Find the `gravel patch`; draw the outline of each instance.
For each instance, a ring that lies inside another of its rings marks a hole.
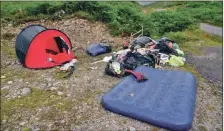
[[[221,88],[222,88],[222,82],[223,78],[222,73],[222,65],[223,61],[222,47],[207,47],[202,51],[202,55],[198,56],[195,56],[191,54],[188,54],[186,57],[188,63],[195,65],[195,66],[198,71],[202,76],[204,78],[210,82],[216,85]]]

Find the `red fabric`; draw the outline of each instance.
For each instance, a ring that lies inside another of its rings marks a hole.
[[[68,37],[66,35],[59,31],[52,29],[48,29],[50,30],[46,30],[40,33],[35,37],[31,43],[27,53],[26,56],[25,62],[25,66],[29,68],[47,68],[59,65],[64,61],[71,60],[74,58],[73,55],[73,53],[71,49],[71,44]],[[67,55],[69,56],[65,56],[65,54],[59,54],[55,56],[46,52],[46,49],[55,50],[53,51],[59,52],[59,50],[56,43],[54,39],[54,37],[59,37],[57,36],[61,36],[68,45],[70,49],[70,54]],[[54,61],[57,61],[57,64],[49,61],[47,60],[52,57],[53,60],[54,58]]]
[[[136,72],[131,70],[125,69],[125,72],[132,73],[130,74],[134,75],[138,82],[140,82],[146,80],[147,80],[144,75],[140,72]]]
[[[129,44],[126,40],[123,44],[124,47],[128,47],[129,45]]]

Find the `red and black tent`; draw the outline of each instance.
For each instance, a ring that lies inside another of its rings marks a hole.
[[[18,35],[16,41],[16,54],[21,64],[28,68],[34,68],[32,69],[43,68],[47,68],[57,66],[65,63],[70,61],[75,58],[73,55],[71,42],[68,36],[61,31],[56,29],[47,29],[47,28],[40,25],[30,25],[22,30]]]

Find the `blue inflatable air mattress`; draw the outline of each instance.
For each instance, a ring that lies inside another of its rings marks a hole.
[[[142,72],[148,79],[147,81],[139,83],[136,80],[132,75],[126,77],[119,83],[110,91],[102,97],[102,103],[105,108],[110,111],[142,121],[146,122],[150,124],[154,125],[171,130],[186,130],[190,129],[192,124],[194,113],[196,94],[196,80],[194,76],[190,73],[178,71],[157,70],[149,67],[139,66],[141,67],[137,67],[135,71]]]

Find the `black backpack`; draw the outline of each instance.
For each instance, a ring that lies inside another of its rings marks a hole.
[[[137,67],[141,65],[145,66],[152,67],[154,68],[156,63],[156,59],[154,55],[150,54],[146,55],[141,55],[140,53],[136,52],[132,53],[134,52],[128,52],[126,55],[126,57],[123,62],[123,67],[126,69],[134,70]]]

